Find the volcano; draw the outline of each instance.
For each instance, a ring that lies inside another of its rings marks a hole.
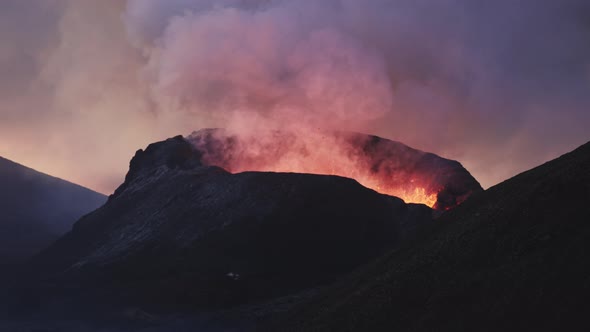
[[[240,166],[256,169],[279,165],[268,163],[271,152],[275,160],[293,162],[288,156],[293,150],[266,150],[283,146],[295,138],[289,133],[273,133],[274,144],[264,146],[259,155],[253,153],[255,147],[221,130],[209,129],[151,144],[144,150],[139,150],[132,159],[125,180],[103,206],[80,219],[69,233],[34,258],[19,275],[18,279],[5,294],[0,294],[5,306],[0,311],[10,316],[16,313],[55,320],[89,315],[101,321],[101,315],[120,318],[131,306],[159,315],[172,312],[189,312],[202,314],[230,310],[262,301],[274,301],[331,283],[358,267],[411,239],[435,222],[432,215],[439,215],[427,205],[410,203],[363,186],[354,179],[335,175],[284,172],[240,172]],[[408,190],[437,188],[438,201],[432,205],[450,207],[481,187],[460,164],[389,141],[360,134],[338,133],[326,138],[358,154],[367,170],[358,171],[363,174],[391,175],[390,184],[403,186]],[[292,145],[298,148],[295,156],[308,155],[301,163],[311,173],[317,169],[317,153],[308,151],[312,146]],[[329,160],[347,160],[338,154],[330,154]],[[45,320],[40,326],[52,325]],[[325,152],[325,145],[316,147]],[[404,180],[401,174],[412,177]]]
[[[374,136],[351,132],[317,131],[304,130],[294,131],[259,131],[252,135],[224,129],[204,129],[191,134],[188,138],[203,155],[202,159],[205,164],[219,166],[231,172],[260,171],[286,172],[334,175],[356,179],[360,184],[382,193],[402,198],[405,202],[425,204],[437,210],[448,210],[463,202],[469,195],[482,190],[481,186],[459,162],[443,158],[436,155],[411,148],[401,143]]]
[[[282,296],[330,282],[347,272],[405,241],[432,222],[432,210],[423,204],[407,204],[399,198],[382,194],[362,186],[355,180],[332,175],[262,172],[245,172],[233,174],[219,167],[205,164],[203,151],[194,146],[195,135],[188,139],[179,136],[152,144],[145,150],[139,150],[131,161],[125,181],[102,207],[80,219],[69,233],[33,259],[11,293],[22,304],[9,303],[10,308],[29,308],[31,303],[74,303],[72,313],[85,307],[92,312],[100,312],[106,308],[123,311],[122,305],[136,306],[157,312],[175,310],[215,310]]]

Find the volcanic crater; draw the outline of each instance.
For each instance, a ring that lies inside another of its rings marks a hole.
[[[335,175],[354,179],[364,186],[381,193],[401,198],[407,203],[424,204],[436,210],[448,210],[463,202],[470,195],[483,189],[473,176],[458,162],[412,148],[401,143],[376,136],[344,131],[266,131],[245,134],[227,129],[214,128],[195,131],[186,138],[202,153],[201,162],[206,165],[221,167],[232,173],[251,171],[304,173],[324,175]]]

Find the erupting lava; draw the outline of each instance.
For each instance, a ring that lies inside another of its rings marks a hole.
[[[387,194],[389,195],[398,197],[402,199],[407,203],[413,203],[424,204],[430,207],[434,207],[437,201],[438,192],[427,193],[425,188],[416,187],[412,190],[414,191],[397,188],[383,188],[379,185],[374,187],[366,183],[362,180],[356,180],[365,186],[373,189],[381,193]]]
[[[410,148],[400,143],[373,136],[344,132],[321,133],[308,131],[290,132],[275,131],[259,132],[254,135],[235,134],[221,129],[207,129],[192,133],[188,138],[203,155],[202,160],[205,164],[219,166],[231,172],[258,171],[306,173],[314,174],[335,175],[355,179],[361,184],[382,193],[398,197],[409,203],[421,203],[438,210],[445,210],[453,207],[460,203],[473,192],[481,189],[479,183],[457,162],[445,159],[432,154]]]

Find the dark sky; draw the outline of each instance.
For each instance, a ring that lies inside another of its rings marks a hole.
[[[460,161],[487,187],[569,150],[590,139],[590,7],[587,0],[313,0],[128,0],[4,0],[0,2],[0,150],[0,155],[109,194],[122,180],[133,152],[153,141],[211,126],[250,130],[260,125],[281,128],[295,123],[314,127],[348,129],[380,135]]]

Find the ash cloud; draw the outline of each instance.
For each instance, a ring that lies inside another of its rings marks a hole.
[[[262,127],[285,129],[316,128],[351,130],[375,134],[461,161],[486,187],[566,151],[588,140],[590,97],[590,8],[584,0],[551,1],[547,0],[491,1],[446,0],[436,1],[328,0],[324,1],[252,0],[201,1],[197,0],[64,1],[28,2],[9,0],[2,4],[3,31],[17,46],[0,48],[3,77],[0,81],[5,97],[0,103],[0,153],[36,167],[41,164],[50,173],[108,192],[122,177],[132,151],[154,140],[210,126],[235,128],[252,136]],[[10,17],[32,17],[44,28]]]

